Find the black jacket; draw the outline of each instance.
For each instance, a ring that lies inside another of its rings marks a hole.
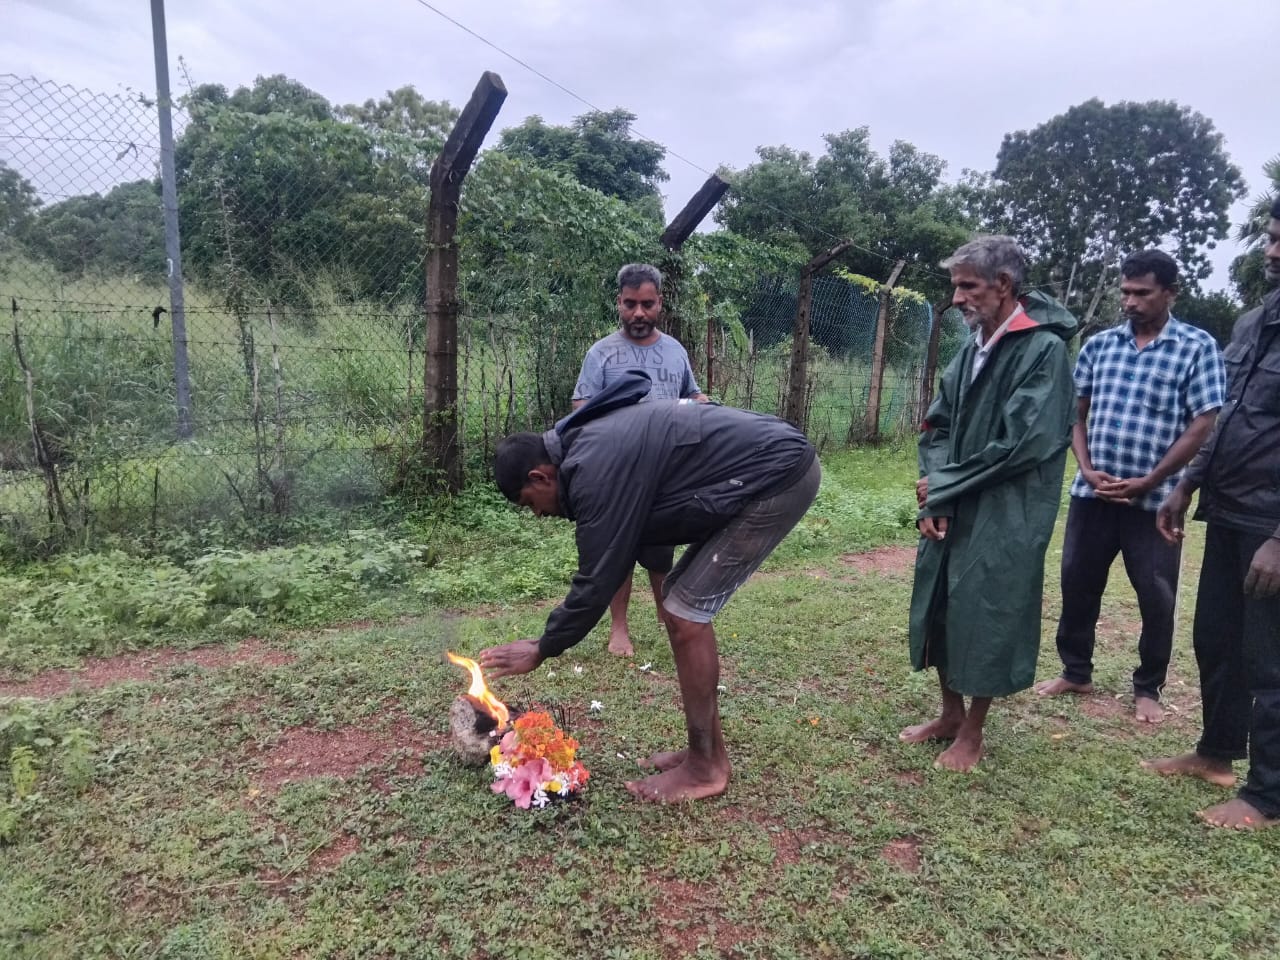
[[[1243,315],[1235,325],[1231,341],[1223,353],[1227,377],[1227,397],[1211,435],[1187,469],[1185,478],[1189,486],[1201,489],[1197,519],[1207,519],[1234,528],[1268,536],[1280,535],[1280,320],[1280,289],[1271,293],[1259,307]]]
[[[790,424],[770,416],[718,405],[667,401],[636,402],[649,390],[647,376],[623,377],[543,436],[551,461],[557,466],[563,514],[575,522],[579,565],[566,599],[550,616],[538,646],[544,656],[556,656],[582,639],[598,622],[621,583],[631,574],[640,545],[675,545],[701,542],[728,523],[747,503],[789,486],[811,466],[816,453],[803,434]]]

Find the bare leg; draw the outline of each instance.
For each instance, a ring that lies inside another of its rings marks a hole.
[[[1210,807],[1199,812],[1198,816],[1209,825],[1217,827],[1240,830],[1253,830],[1280,825],[1280,818],[1271,818],[1264,815],[1244,799],[1237,797],[1229,801]]]
[[[1192,776],[1216,785],[1226,787],[1234,786],[1236,778],[1230,761],[1206,757],[1194,752],[1172,757],[1140,762],[1140,767],[1165,776]]]
[[[1140,696],[1135,696],[1135,721],[1142,723],[1157,724],[1163,722],[1165,715],[1164,709],[1160,703],[1152,697]]]
[[[616,592],[610,603],[610,611],[611,623],[608,650],[615,655],[629,657],[634,655],[634,649],[629,634],[627,622],[627,613],[632,587],[632,577],[628,576]]]
[[[662,601],[664,582],[665,584],[666,574],[652,571],[649,571],[649,579],[657,611],[657,615],[659,624],[665,627],[667,623]]]
[[[919,743],[934,740],[950,740],[956,737],[965,719],[965,708],[963,698],[948,688],[943,673],[938,671],[942,702],[941,714],[937,719],[920,724],[906,727],[899,733],[899,740],[910,743]]]
[[[719,673],[718,653],[713,629],[710,623],[696,623],[667,613],[667,620],[688,730],[688,747],[679,763],[639,781],[627,782],[627,789],[639,798],[661,802],[676,802],[711,797],[724,792],[729,781],[730,766],[722,734],[717,697]]]
[[[1036,684],[1033,689],[1040,696],[1055,696],[1068,693],[1086,695],[1095,692],[1092,683],[1081,684],[1068,681],[1062,676]]]
[[[935,760],[935,767],[960,772],[969,772],[976,766],[982,755],[983,749],[983,726],[992,701],[991,697],[974,697],[952,744]]]

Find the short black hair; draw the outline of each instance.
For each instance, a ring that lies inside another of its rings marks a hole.
[[[1177,286],[1178,278],[1178,265],[1172,257],[1156,248],[1132,253],[1123,260],[1121,267],[1121,277],[1130,279],[1152,274],[1158,284],[1166,289],[1171,289]]]
[[[518,501],[522,489],[527,484],[530,471],[551,462],[541,433],[521,432],[507,437],[497,444],[494,457],[494,476],[497,485],[505,497],[513,503]]]
[[[1280,194],[1278,194],[1271,204],[1270,211],[1270,218],[1280,219]]]

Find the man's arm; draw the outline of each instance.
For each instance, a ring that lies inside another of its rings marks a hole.
[[[685,367],[682,377],[680,398],[688,398],[700,403],[709,402],[709,397],[702,393],[696,381],[696,376],[692,368],[691,362],[686,351],[682,349],[681,353]]]
[[[1088,415],[1091,408],[1091,396],[1086,395],[1077,397],[1077,417],[1072,429],[1072,450],[1080,469],[1082,477],[1089,486],[1097,490],[1101,484],[1115,480],[1113,476],[1104,472],[1094,470],[1089,449],[1088,436]]]
[[[572,408],[575,412],[604,387],[604,359],[595,343],[588,350],[584,358],[571,400]]]
[[[1056,340],[1041,347],[1000,410],[1001,429],[992,431],[993,439],[977,452],[959,462],[947,463],[929,470],[926,511],[948,506],[956,499],[969,493],[1003,483],[1059,452],[1070,443],[1069,424],[1071,420],[1074,390],[1064,342]]]
[[[1165,480],[1188,464],[1202,447],[1212,431],[1219,411],[1215,408],[1194,418],[1152,471],[1143,477],[1120,479],[1112,478],[1098,486],[1099,496],[1106,500],[1131,502],[1144,496],[1156,488]]]

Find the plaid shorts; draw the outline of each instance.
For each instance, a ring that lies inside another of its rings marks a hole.
[[[666,579],[663,592],[663,610],[680,618],[697,623],[709,623],[733,595],[749,578],[805,514],[817,495],[821,479],[821,468],[816,456],[811,466],[800,479],[785,489],[748,503],[729,523],[702,542],[690,545]]]

